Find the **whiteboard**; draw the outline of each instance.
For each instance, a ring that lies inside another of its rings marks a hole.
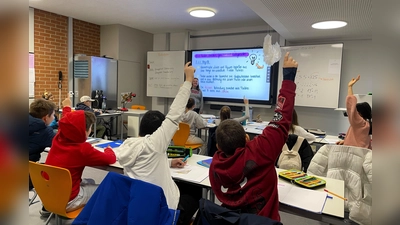
[[[297,85],[295,103],[296,106],[302,106],[326,108],[337,108],[338,106],[341,71],[343,43],[338,44],[311,45],[303,46],[299,46],[281,47],[282,51],[282,57],[280,63],[278,86],[280,87],[283,77],[282,71],[283,57],[288,50],[292,56],[299,64],[295,81]]]
[[[178,92],[179,88],[184,83],[184,77],[185,51],[163,51],[161,52],[147,52],[147,96],[156,97],[165,97],[174,98]]]

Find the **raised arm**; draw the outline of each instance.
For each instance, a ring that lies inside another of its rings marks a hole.
[[[65,98],[62,102],[63,107],[62,112],[63,115],[65,115],[70,112],[71,112],[71,105],[72,103],[69,97]]]
[[[165,119],[162,124],[149,138],[150,143],[158,143],[162,146],[167,146],[170,142],[178,127],[178,125],[181,119],[181,115],[184,113],[187,102],[190,96],[192,83],[194,76],[194,71],[195,71],[194,67],[190,66],[190,62],[186,63],[184,71],[186,76],[186,80],[180,88],[176,97],[171,105],[170,109]],[[162,152],[164,152],[168,149],[157,149],[155,150]]]
[[[250,149],[258,154],[261,154],[264,159],[274,163],[281,152],[283,146],[287,140],[289,129],[291,122],[294,105],[296,84],[294,82],[298,65],[296,61],[286,53],[283,66],[283,77],[282,86],[279,93],[275,110],[275,115],[266,128],[264,129],[262,134],[258,136],[248,143]]]
[[[346,98],[346,109],[348,116],[349,122],[351,126],[364,126],[366,122],[359,114],[356,108],[357,100],[355,96],[353,94],[353,90],[352,88],[355,83],[359,80],[360,80],[360,75],[358,75],[357,78],[352,78],[352,79],[348,84],[348,95]]]
[[[357,78],[352,78],[352,79],[348,84],[348,96],[354,95],[353,94],[353,90],[352,88],[355,83],[360,79],[360,75],[358,75]]]
[[[239,122],[242,122],[249,118],[250,113],[249,112],[249,100],[245,98],[244,97],[245,111],[245,115],[242,115],[244,116],[237,118],[235,118],[233,119]]]

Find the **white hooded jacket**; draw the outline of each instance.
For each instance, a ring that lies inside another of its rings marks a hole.
[[[349,200],[345,202],[345,210],[350,211],[349,218],[352,220],[360,224],[371,224],[372,202],[372,151],[369,149],[349,146],[337,145],[325,145],[321,147],[313,158],[308,168],[307,173],[342,180],[343,180],[345,185],[345,197]]]

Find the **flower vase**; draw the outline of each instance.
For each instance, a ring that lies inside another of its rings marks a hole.
[[[121,111],[128,111],[128,109],[126,107],[126,102],[122,103],[122,106]]]

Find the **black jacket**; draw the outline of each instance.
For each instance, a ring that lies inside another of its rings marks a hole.
[[[40,155],[44,150],[47,147],[51,147],[52,141],[55,134],[52,127],[47,127],[43,120],[33,117],[29,114],[29,159],[30,161],[34,161],[36,162],[40,160]]]

